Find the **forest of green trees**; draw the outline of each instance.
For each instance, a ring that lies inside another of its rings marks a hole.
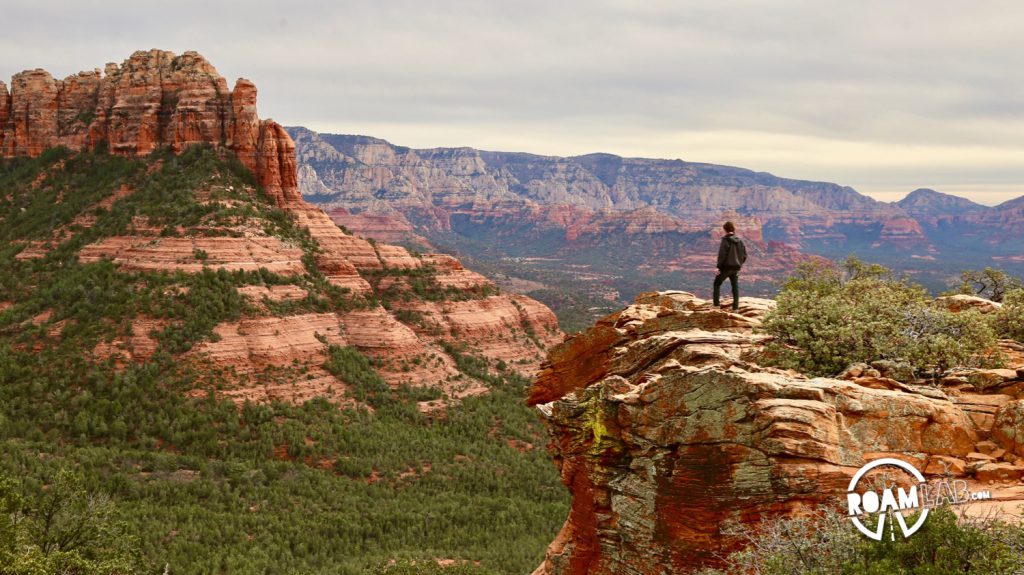
[[[535,568],[567,514],[568,495],[544,448],[546,436],[534,413],[522,404],[527,381],[463,350],[458,363],[490,387],[491,394],[464,399],[442,418],[421,415],[414,403],[438,394],[414,388],[389,389],[371,368],[371,360],[353,348],[327,347],[326,369],[348,380],[368,408],[341,408],[320,398],[301,405],[278,403],[236,405],[211,393],[194,399],[184,393],[212,376],[177,358],[198,343],[215,337],[214,325],[252,313],[238,286],[297,283],[311,294],[298,302],[264,302],[273,314],[348,310],[375,304],[380,299],[359,297],[329,284],[315,265],[316,243],[268,200],[246,191],[253,178],[231,155],[210,147],[195,147],[178,156],[163,150],[143,159],[52,149],[39,158],[0,162],[0,314],[0,527],[6,546],[0,548],[0,573],[406,573],[449,558],[457,561],[450,573],[524,573]],[[82,264],[75,255],[81,247],[103,237],[126,233],[140,215],[169,235],[195,232],[189,228],[247,221],[303,249],[307,273],[296,277],[206,269],[196,274],[127,272],[106,261]],[[125,336],[138,315],[160,318],[165,326],[154,334],[159,346],[151,360],[118,367],[91,354],[98,343]],[[75,545],[55,544],[37,528],[52,494],[63,493],[61,512],[67,526],[88,515],[90,537]],[[48,250],[43,258],[19,260],[14,257],[31,240],[44,242]],[[411,285],[423,297],[445,297],[423,272]],[[124,185],[136,190],[107,209],[89,208]],[[82,212],[94,217],[89,227],[72,225]],[[536,446],[526,452],[511,448],[510,438]],[[196,189],[209,190],[211,202],[196,201]]]

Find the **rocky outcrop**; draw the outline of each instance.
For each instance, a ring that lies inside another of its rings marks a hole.
[[[344,208],[330,208],[325,210],[333,221],[349,230],[354,235],[373,238],[378,241],[395,244],[400,243],[412,243],[430,247],[430,242],[421,235],[417,233],[411,223],[398,211],[388,214],[354,213]]]
[[[299,247],[285,245],[279,238],[273,236],[221,237],[164,238],[141,235],[110,237],[84,247],[80,252],[79,261],[86,263],[107,259],[119,264],[125,270],[178,270],[193,273],[200,271],[205,267],[247,271],[254,271],[264,268],[271,272],[285,275],[302,274],[305,270],[302,261],[303,252]]]
[[[953,312],[958,312],[968,310],[975,310],[983,314],[992,313],[1001,309],[1002,304],[982,297],[965,294],[956,294],[947,296],[941,296],[935,299],[935,303]]]
[[[880,247],[884,245],[896,245],[904,247],[924,247],[923,252],[933,251],[921,226],[915,219],[908,217],[892,217],[882,221],[882,228],[877,241],[873,245],[873,247]]]
[[[304,314],[283,317],[260,317],[222,324],[215,329],[217,336],[215,341],[204,343],[193,352],[207,357],[219,365],[233,367],[237,371],[252,371],[271,366],[286,366],[293,363],[321,363],[324,359],[324,340],[331,344],[346,345],[347,341],[343,333],[343,328],[337,315],[330,313]]]
[[[12,77],[10,93],[0,84],[0,157],[37,156],[47,148],[63,146],[76,150],[105,146],[113,153],[135,156],[148,154],[159,146],[169,146],[178,151],[195,144],[225,145],[236,152],[243,163],[252,170],[266,191],[280,203],[299,200],[293,142],[281,126],[271,120],[259,120],[256,111],[256,88],[249,80],[239,79],[233,92],[211,64],[194,51],[179,56],[163,50],[137,51],[121,64],[107,64],[104,70],[82,72],[58,81],[42,68],[23,72]]]
[[[880,457],[902,458],[928,473],[962,476],[970,482],[1017,481],[1024,470],[1017,462],[1020,448],[1021,383],[1010,369],[997,384],[983,389],[960,377],[941,388],[900,383],[871,372],[847,379],[812,378],[760,365],[766,336],[753,331],[774,302],[744,298],[737,314],[715,308],[685,291],[642,294],[634,305],[600,320],[594,327],[553,348],[529,395],[551,433],[548,447],[573,498],[569,517],[537,572],[543,574],[685,573],[714,564],[741,543],[721,528],[729,521],[755,525],[761,520],[841,503],[851,476],[865,463]]]
[[[330,345],[352,346],[374,360],[374,368],[388,384],[439,387],[446,396],[430,403],[429,411],[443,409],[446,402],[488,390],[482,383],[460,372],[451,345],[463,346],[459,352],[482,358],[494,368],[507,366],[526,375],[535,373],[547,348],[562,340],[554,313],[535,301],[515,294],[501,294],[489,280],[447,255],[413,253],[405,248],[356,237],[338,227],[322,210],[304,201],[299,194],[294,142],[280,125],[257,116],[255,85],[239,78],[232,91],[210,63],[192,51],[180,55],[155,50],[135,53],[122,64],[57,80],[41,69],[15,75],[10,92],[0,83],[0,158],[37,155],[58,144],[76,150],[104,148],[113,153],[140,157],[164,145],[179,153],[198,143],[230,149],[254,174],[259,185],[310,236],[315,248],[276,232],[259,216],[206,220],[198,224],[157,226],[138,214],[120,234],[102,237],[81,247],[76,257],[83,265],[108,259],[125,271],[198,273],[205,269],[254,272],[261,269],[287,279],[285,285],[244,285],[237,289],[249,304],[240,318],[215,326],[214,337],[191,348],[181,359],[199,364],[209,383],[195,392],[202,395],[208,387],[238,402],[279,400],[300,402],[319,396],[340,402],[351,402],[346,383],[322,369]],[[124,318],[133,333],[96,346],[92,354],[120,366],[150,358],[157,350],[159,332],[168,326],[150,317]],[[124,185],[41,239],[22,240],[18,260],[36,259],[95,222],[96,214],[133,195],[136,191]],[[406,288],[394,310],[377,303],[386,282],[410,288],[402,272],[428,271],[434,293],[425,300]],[[315,271],[339,289],[336,307],[306,301],[313,288],[308,273]],[[197,202],[262,202],[248,185],[244,199],[210,200],[220,190],[213,184],[192,191]],[[50,325],[57,337],[63,325]]]
[[[9,122],[11,102],[10,94],[5,83],[0,82],[0,157],[9,157],[14,152],[8,152],[7,141],[7,127]]]
[[[1008,402],[997,411],[993,424],[992,437],[1005,450],[1018,456],[1024,456],[1024,402],[1018,400]]]

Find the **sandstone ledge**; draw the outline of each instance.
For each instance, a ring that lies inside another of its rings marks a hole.
[[[553,348],[531,391],[529,402],[536,405],[552,437],[548,447],[573,498],[570,515],[537,573],[557,574],[682,573],[719,562],[721,556],[739,545],[720,530],[725,521],[755,523],[763,518],[797,513],[822,505],[839,505],[851,477],[865,462],[884,456],[901,458],[928,472],[967,477],[972,481],[1019,481],[1024,465],[1017,465],[1024,403],[1008,380],[999,393],[984,393],[971,386],[944,389],[909,385],[878,386],[878,378],[831,379],[811,378],[757,364],[765,337],[754,332],[772,301],[745,299],[738,314],[720,310],[686,292],[642,294],[634,305],[600,320],[596,326]],[[1019,491],[1006,490],[1006,508],[1020,502]]]

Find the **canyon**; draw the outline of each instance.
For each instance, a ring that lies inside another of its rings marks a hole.
[[[624,158],[609,154],[561,157],[459,148],[410,149],[368,136],[321,134],[302,127],[288,127],[296,142],[301,193],[354,233],[409,245],[436,245],[494,266],[496,272],[551,284],[541,276],[563,274],[562,287],[575,285],[615,304],[625,304],[642,291],[671,288],[707,289],[722,222],[734,220],[752,253],[746,271],[748,294],[767,296],[798,262],[817,258],[842,259],[851,253],[909,273],[932,290],[945,290],[962,269],[993,266],[1024,274],[1022,198],[991,208],[932,190],[917,190],[898,203],[880,202],[838,184],[790,179],[735,167],[671,160]]]
[[[566,340],[551,309],[530,296],[510,293],[451,254],[425,252],[450,245],[490,264],[496,278],[593,294],[610,307],[648,285],[704,277],[713,269],[720,221],[734,220],[753,254],[746,281],[765,287],[799,263],[858,247],[934,263],[956,241],[998,263],[1014,264],[1024,205],[1018,199],[992,209],[921,189],[897,205],[880,203],[833,184],[787,180],[736,168],[602,155],[556,158],[461,149],[411,150],[370,138],[321,135],[258,118],[254,83],[240,78],[232,89],[203,56],[152,50],[59,81],[43,70],[25,71],[0,87],[0,153],[8,186],[0,190],[0,339],[4,448],[9,460],[85,468],[119,498],[159,568],[171,548],[181,567],[199,572],[230,555],[236,571],[361,569],[445,543],[450,557],[482,555],[489,566],[537,566],[538,552],[564,516],[565,486],[573,501],[536,574],[684,572],[719,561],[739,544],[721,526],[801,513],[832,500],[863,462],[884,456],[906,459],[932,477],[950,476],[997,495],[990,508],[1011,509],[1024,500],[1024,449],[1017,432],[1024,417],[1024,346],[1003,341],[1011,369],[965,370],[934,387],[906,384],[867,369],[821,379],[767,366],[760,324],[773,301],[748,297],[734,314],[684,291],[651,291]],[[959,295],[946,301],[951,310],[991,305]],[[557,478],[540,448],[545,433]]]

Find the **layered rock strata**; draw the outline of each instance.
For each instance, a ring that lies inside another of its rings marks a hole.
[[[300,200],[293,142],[281,126],[272,120],[259,120],[256,109],[256,87],[248,80],[239,78],[232,91],[211,63],[195,52],[186,52],[179,56],[163,50],[138,51],[120,65],[109,63],[104,69],[78,73],[59,81],[43,69],[28,70],[13,76],[10,91],[0,82],[0,157],[37,156],[50,147],[64,146],[73,150],[92,149],[105,145],[112,153],[134,156],[146,155],[158,147],[169,146],[178,151],[195,144],[223,145],[235,151],[244,165],[253,171],[265,191],[281,203]]]
[[[716,227],[725,211],[757,216],[764,223],[767,239],[811,250],[818,244],[873,239],[877,244],[927,248],[929,242],[918,224],[901,207],[874,200],[847,187],[829,183],[794,180],[738,168],[681,161],[618,157],[610,154],[561,157],[459,148],[411,149],[371,137],[315,133],[303,128],[288,128],[297,142],[301,174],[300,187],[309,199],[338,209],[339,219],[369,230],[369,223],[361,223],[352,214],[384,216],[395,214],[414,223],[418,231],[443,230],[460,225],[461,217],[477,218],[495,229],[521,227],[531,219],[536,226],[562,231],[567,244],[604,234],[612,227],[640,236],[669,232],[694,231],[701,233]]]
[[[744,298],[738,314],[724,311],[683,291],[642,294],[635,304],[600,321],[594,327],[553,348],[531,391],[529,403],[536,406],[550,432],[549,449],[573,498],[570,514],[537,574],[686,573],[719,561],[741,543],[722,528],[732,521],[755,526],[760,520],[842,503],[850,479],[864,463],[882,457],[902,458],[927,473],[965,477],[977,490],[979,482],[1011,481],[992,504],[1014,508],[1024,496],[1016,483],[1024,473],[1021,424],[1024,419],[1024,382],[1015,370],[988,370],[952,378],[942,387],[906,385],[873,373],[851,374],[848,380],[813,378],[760,365],[766,336],[754,332],[773,301]]]
[[[781,281],[806,254],[840,259],[852,253],[914,275],[932,290],[941,291],[947,276],[962,269],[998,266],[1020,276],[1024,259],[1020,239],[1024,231],[1024,197],[989,207],[930,190],[918,190],[896,203],[879,202],[843,185],[783,178],[740,168],[675,160],[624,158],[608,154],[563,157],[459,148],[412,149],[367,136],[324,134],[292,126],[300,167],[299,185],[306,199],[323,206],[341,223],[358,234],[384,241],[452,246],[485,262],[506,266],[509,257],[528,268],[548,267],[595,272],[599,275],[583,282],[597,294],[608,281],[624,293],[633,293],[628,276],[638,270],[658,285],[668,273],[681,272],[683,285],[697,288],[714,269],[714,242],[706,242],[708,234],[720,234],[720,224],[742,213],[741,237],[746,238],[752,255],[745,270],[748,280]],[[628,270],[620,269],[610,252],[629,262]],[[539,267],[525,258],[537,258],[554,264]]]
[[[137,52],[121,64],[56,80],[44,70],[29,70],[13,77],[10,91],[0,83],[0,158],[36,156],[57,145],[76,150],[106,149],[117,154],[140,157],[164,145],[178,152],[199,143],[230,149],[255,174],[258,185],[317,243],[313,255],[317,269],[333,285],[345,289],[362,308],[334,313],[289,312],[286,303],[305,299],[309,292],[299,285],[245,286],[238,290],[252,306],[243,318],[214,327],[216,337],[189,350],[185,359],[206,365],[218,392],[237,401],[303,401],[319,395],[345,402],[347,385],[322,369],[330,345],[353,346],[374,360],[374,366],[387,383],[439,387],[451,398],[485,392],[487,388],[459,371],[447,345],[466,344],[463,352],[510,365],[514,370],[533,375],[548,347],[562,340],[554,313],[527,297],[497,293],[494,284],[447,255],[414,254],[402,247],[373,242],[344,232],[320,209],[304,201],[298,191],[295,147],[289,135],[274,121],[258,119],[255,87],[251,81],[239,78],[232,91],[213,66],[194,51],[179,56],[160,50]],[[83,264],[109,259],[127,271],[197,273],[204,269],[261,270],[296,279],[309,272],[301,245],[269,234],[257,220],[228,225],[172,226],[173,235],[137,216],[126,235],[105,237],[82,247],[77,258]],[[149,359],[158,347],[154,334],[168,326],[149,318],[130,318],[132,335],[97,345],[92,354],[119,364]],[[384,276],[379,283],[404,281],[400,272],[426,267],[441,294],[427,301],[406,292],[400,307],[390,311],[377,303],[369,278]],[[96,208],[108,209],[135,191],[122,187],[66,225],[53,230],[50,239],[27,242],[17,257],[24,260],[45,256],[49,248],[65,241],[73,229],[88,227]],[[197,201],[208,201],[215,189],[193,189]],[[59,336],[61,325],[49,326]]]

